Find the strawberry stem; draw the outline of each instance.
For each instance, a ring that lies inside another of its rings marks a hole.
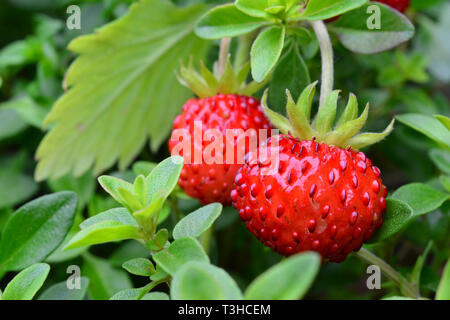
[[[325,24],[322,20],[310,22],[312,26],[318,40],[320,48],[321,54],[322,73],[321,78],[321,87],[320,98],[319,111],[321,107],[322,107],[330,93],[332,92],[334,79],[333,52],[333,50],[329,34]]]
[[[420,293],[416,286],[415,286],[410,283],[385,261],[371,252],[363,248],[361,248],[356,254],[360,259],[369,264],[378,266],[381,270],[385,276],[392,280],[400,288],[403,293],[409,297],[416,299],[420,298]]]
[[[218,67],[218,77],[219,79],[222,75],[225,69],[228,60],[231,38],[227,37],[226,38],[222,38],[221,41],[219,52]]]

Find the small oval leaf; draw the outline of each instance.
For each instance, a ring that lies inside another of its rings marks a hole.
[[[22,271],[11,280],[7,286],[3,294],[2,299],[5,300],[31,300],[39,289],[40,289],[44,282],[47,277],[50,270],[50,265],[43,263],[39,263],[31,266]]]
[[[245,293],[245,299],[250,300],[290,300],[301,299],[307,291],[313,282],[320,268],[320,257],[317,253],[311,252],[306,252],[292,256],[271,268],[262,274],[252,282]]]
[[[171,298],[177,300],[238,300],[242,299],[242,294],[233,279],[222,269],[204,262],[191,261],[183,265],[174,276],[171,285]]]
[[[178,239],[184,237],[190,237],[197,238],[204,232],[211,227],[215,220],[220,216],[222,209],[222,205],[218,203],[213,203],[202,207],[186,216],[178,222],[173,231],[173,235],[174,239]]]

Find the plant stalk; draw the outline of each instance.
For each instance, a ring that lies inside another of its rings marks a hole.
[[[356,254],[360,259],[369,264],[375,265],[379,267],[385,276],[392,280],[407,296],[416,299],[420,298],[420,294],[417,288],[413,285],[407,281],[394,269],[386,262],[382,259],[371,252],[363,248],[361,248]]]
[[[333,55],[333,50],[331,40],[328,31],[324,22],[319,20],[310,22],[312,26],[318,40],[320,48],[321,54],[322,73],[321,78],[321,84],[320,101],[319,110],[324,104],[326,99],[333,89],[334,76]]]
[[[220,77],[223,73],[225,69],[230,50],[231,38],[227,37],[221,39],[220,50],[219,49],[218,69],[218,76]]]
[[[238,40],[238,45],[236,51],[235,59],[234,64],[235,69],[238,70],[246,64],[249,59],[249,54],[252,43],[254,39],[257,34],[257,31],[255,32],[250,33],[240,36]]]

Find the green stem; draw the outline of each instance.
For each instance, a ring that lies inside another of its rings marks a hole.
[[[326,99],[333,89],[334,76],[333,55],[333,50],[330,37],[327,29],[324,22],[319,20],[310,22],[312,26],[318,40],[320,48],[321,54],[322,73],[321,80],[321,85],[320,102],[319,109],[323,105]]]
[[[252,32],[239,37],[238,42],[238,44],[235,57],[234,66],[236,70],[239,70],[249,59],[249,54],[252,43],[257,33],[258,32]]]
[[[394,269],[386,262],[382,259],[371,252],[363,248],[361,248],[356,254],[360,259],[369,264],[378,266],[386,277],[390,279],[409,297],[416,299],[420,298],[420,294],[417,288],[413,285],[407,281]]]
[[[222,75],[225,69],[229,54],[230,46],[231,42],[231,38],[227,37],[226,38],[222,38],[220,46],[218,64],[218,79]]]

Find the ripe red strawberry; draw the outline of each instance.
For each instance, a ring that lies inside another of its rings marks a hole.
[[[248,153],[245,163],[236,176],[234,189],[231,194],[233,204],[251,232],[266,245],[286,256],[299,252],[311,250],[319,252],[326,261],[341,262],[353,250],[359,250],[363,242],[368,240],[372,234],[382,223],[382,216],[385,212],[387,191],[380,178],[380,170],[361,152],[356,149],[381,140],[392,130],[393,122],[383,133],[377,134],[373,133],[356,135],[367,119],[368,107],[357,120],[357,105],[355,96],[351,96],[349,103],[337,124],[335,131],[329,132],[334,121],[338,92],[334,91],[320,108],[313,126],[309,124],[309,117],[314,88],[314,84],[304,90],[296,106],[288,92],[287,112],[290,120],[274,116],[274,112],[265,107],[267,116],[286,134],[271,137],[267,142],[268,155],[278,154],[277,161],[278,168],[273,175],[263,175],[261,170],[269,165],[263,160],[268,158],[263,151],[266,146],[260,146],[256,151]]]
[[[191,154],[179,154],[185,158],[185,164],[182,170],[178,184],[190,196],[198,199],[204,204],[215,202],[226,204],[231,203],[230,195],[236,173],[243,163],[243,157],[249,150],[250,144],[239,144],[234,140],[226,142],[226,129],[240,129],[244,130],[254,129],[257,137],[259,129],[267,129],[266,137],[270,136],[270,123],[267,119],[258,100],[249,95],[261,87],[254,82],[247,86],[242,83],[245,79],[248,72],[248,65],[244,71],[235,75],[229,62],[222,78],[214,83],[214,76],[202,66],[202,73],[209,82],[205,80],[191,68],[187,69],[182,68],[182,75],[189,88],[195,88],[195,92],[200,98],[187,101],[182,110],[182,114],[176,117],[174,121],[172,137],[169,141],[169,150],[175,155],[174,149],[182,142],[174,135],[177,129],[185,129],[191,137],[190,146]],[[211,142],[202,139],[201,145],[194,143],[194,129],[196,121],[201,121],[203,134],[209,129],[219,130],[224,140],[221,148],[223,163],[207,163],[203,157],[200,163],[194,163],[193,150],[199,150],[202,154]],[[234,156],[232,163],[226,163],[227,148],[233,148]]]
[[[406,9],[410,6],[410,0],[371,0],[373,1],[377,1],[385,4],[403,13],[407,10]]]

